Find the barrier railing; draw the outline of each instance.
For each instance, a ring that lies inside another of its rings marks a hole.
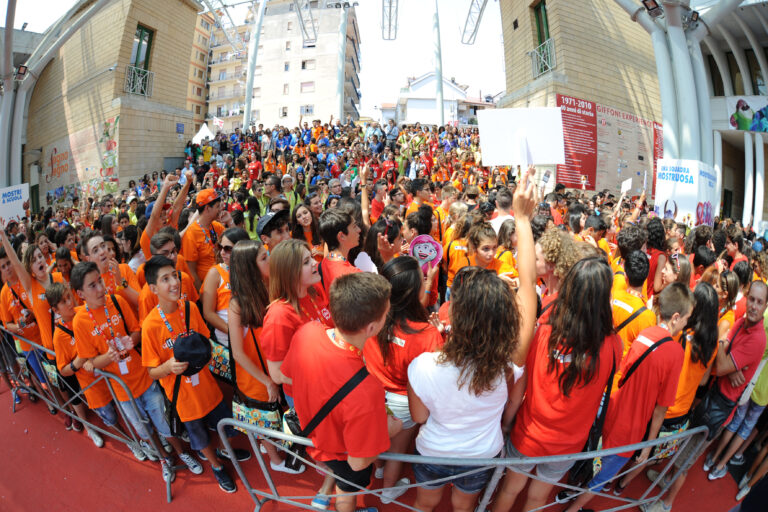
[[[0,364],[4,364],[7,372],[11,377],[14,386],[12,390],[12,410],[15,414],[16,397],[21,392],[45,402],[47,406],[70,417],[74,421],[79,421],[87,428],[91,429],[104,436],[127,445],[139,446],[140,437],[123,411],[122,406],[131,407],[135,416],[143,419],[148,423],[147,428],[152,431],[151,421],[141,413],[129,388],[121,378],[111,373],[102,370],[94,369],[95,380],[87,387],[77,391],[68,385],[65,379],[58,378],[58,383],[53,383],[47,372],[43,370],[44,381],[40,382],[35,373],[29,366],[28,357],[38,357],[42,367],[41,357],[55,358],[55,353],[41,345],[0,327],[0,343],[3,360]],[[112,397],[115,410],[122,422],[121,428],[123,435],[117,430],[108,430],[103,426],[82,419],[69,408],[78,397],[87,404],[84,392],[100,382],[105,383]],[[147,441],[158,456],[158,469],[160,469],[159,461],[164,457],[166,452],[162,446],[158,446],[151,437]],[[32,347],[27,356],[17,351],[15,345],[15,340],[23,341]],[[114,385],[119,386],[130,399],[119,407]],[[166,483],[166,497],[169,504],[172,500],[171,481]],[[62,398],[56,389],[65,390],[70,397],[67,399]],[[184,468],[187,466],[174,466],[173,470]],[[45,385],[36,387],[32,381]]]
[[[476,511],[485,512],[506,468],[521,473],[532,479],[541,480],[537,475],[525,472],[515,467],[524,464],[588,460],[661,445],[676,445],[676,452],[668,457],[669,463],[660,471],[658,476],[637,499],[596,490],[589,491],[595,495],[613,500],[617,505],[603,512],[624,510],[653,502],[661,498],[671,486],[695,461],[706,442],[707,427],[698,427],[658,439],[616,448],[549,457],[477,459],[430,457],[408,454],[384,453],[378,459],[415,463],[461,466],[476,466],[466,472],[441,479],[390,488],[407,489],[442,483],[467,475],[493,469],[493,474],[479,501]],[[297,496],[280,494],[258,445],[259,442],[269,443],[280,451],[287,452],[286,443],[294,443],[305,446],[313,446],[311,440],[230,419],[225,419],[219,422],[217,429],[237,473],[255,505],[255,511],[259,511],[265,503],[272,501],[306,510],[316,510],[309,503],[315,495]],[[268,490],[254,489],[234,455],[232,447],[223,431],[226,426],[236,427],[246,433],[255,457],[268,486]],[[345,495],[374,495],[381,498],[383,489],[368,489],[335,476],[334,477],[359,490]],[[314,468],[322,474],[332,474],[328,468],[321,466],[308,458],[297,456],[308,467]],[[561,482],[555,487],[575,491],[571,499],[588,490]],[[670,448],[660,449],[660,453],[646,462],[648,466],[669,454]],[[629,463],[626,469],[604,484],[609,487],[611,483],[635,469]],[[394,500],[391,504],[405,510],[419,511],[411,505]],[[535,510],[547,509],[559,503],[554,501]],[[651,494],[656,486],[659,490],[656,494]],[[675,468],[669,479],[665,477]],[[329,494],[331,498],[339,495]],[[683,460],[677,459],[684,454]],[[692,442],[692,449],[687,449]]]

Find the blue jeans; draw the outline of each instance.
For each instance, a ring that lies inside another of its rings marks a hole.
[[[150,420],[159,434],[165,437],[171,437],[170,429],[165,418],[165,398],[156,380],[143,394],[134,399],[136,405],[139,411],[138,417],[129,401],[123,402],[118,402],[121,409],[132,425],[140,437],[145,440],[150,438],[151,433],[148,427]]]
[[[45,357],[39,350],[33,350],[27,351],[22,351],[28,365],[36,375],[38,379],[41,383],[47,383],[47,378],[43,370],[38,358]]]
[[[619,455],[610,455],[601,458],[601,471],[587,484],[587,488],[591,491],[597,492],[603,489],[604,485],[614,477],[622,469],[629,459],[629,457],[623,457]]]
[[[469,494],[479,493],[488,484],[493,472],[493,467],[470,474],[457,477],[450,480],[432,484],[422,485],[427,489],[438,489],[449,483],[451,483],[462,492]],[[478,470],[479,466],[463,466],[428,464],[418,463],[413,465],[413,470],[416,482],[421,483],[462,474],[472,470]]]

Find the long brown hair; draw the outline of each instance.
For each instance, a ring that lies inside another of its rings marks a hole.
[[[389,349],[396,327],[408,334],[413,334],[420,332],[409,326],[407,322],[415,322],[426,323],[429,319],[429,314],[420,301],[423,273],[417,260],[409,256],[401,256],[391,260],[383,266],[380,273],[391,284],[390,309],[385,323],[377,337],[383,360],[386,365]]]
[[[297,313],[300,314],[297,282],[298,283],[300,279],[303,262],[303,254],[305,249],[311,254],[309,245],[304,240],[289,239],[279,243],[270,253],[270,263],[269,295],[270,301],[283,300],[292,305]],[[314,290],[310,288],[307,293],[314,294]]]
[[[450,363],[456,366],[460,372],[457,384],[460,390],[466,383],[469,390],[476,395],[492,390],[499,377],[504,375],[519,341],[520,315],[516,302],[508,285],[493,272],[484,269],[476,268],[461,273],[460,282],[452,291],[450,315],[451,321],[451,331],[438,359],[440,363]]]
[[[253,240],[244,240],[236,243],[233,248],[230,260],[230,269],[231,301],[236,301],[240,311],[240,322],[242,326],[258,327],[262,325],[269,299],[267,289],[262,275],[256,262],[259,253],[264,247],[261,241]]]

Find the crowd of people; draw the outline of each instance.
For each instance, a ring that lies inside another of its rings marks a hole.
[[[768,463],[768,370],[764,318],[768,296],[768,240],[729,218],[694,227],[654,216],[645,199],[567,189],[559,184],[546,193],[533,168],[484,167],[476,128],[358,124],[333,119],[271,129],[260,126],[186,146],[184,166],[131,180],[120,194],[88,197],[0,226],[0,315],[7,333],[3,378],[11,388],[19,355],[30,369],[28,386],[84,395],[71,401],[75,416],[124,434],[118,407],[142,441],[128,445],[138,460],[160,460],[165,480],[175,479],[175,456],[194,474],[205,471],[199,459],[207,460],[222,491],[235,492],[218,436],[207,429],[227,416],[278,431],[291,413],[314,444],[307,454],[335,475],[326,477],[311,504],[321,510],[333,505],[341,512],[356,510],[355,490],[381,478],[383,503],[394,501],[415,480],[415,509],[436,509],[449,482],[452,509],[470,512],[491,478],[491,470],[465,474],[474,467],[378,460],[384,451],[467,458],[563,456],[597,446],[613,448],[655,439],[701,425],[710,428],[704,466],[712,481],[725,476],[728,464],[742,464],[750,444],[760,451],[738,488],[742,511],[757,510],[766,499]],[[527,486],[523,510],[537,509],[552,499],[557,481],[577,478],[571,462],[523,464],[507,471],[491,503],[495,512],[511,510]],[[608,457],[580,483],[594,493],[610,486],[618,496],[640,472],[652,479],[678,445],[671,443]],[[261,443],[273,470],[297,475],[306,468],[269,443]],[[594,494],[563,491],[555,496],[571,512],[583,510]],[[643,507],[647,511],[668,512],[686,479],[682,476],[661,499]],[[120,377],[130,393],[117,386],[114,399],[95,369]],[[84,429],[99,448],[105,442],[95,429]],[[82,432],[83,424],[67,417],[67,428]],[[39,343],[56,356],[34,349],[27,341]],[[251,456],[237,449],[238,461]]]

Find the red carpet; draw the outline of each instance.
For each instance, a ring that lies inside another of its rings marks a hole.
[[[42,403],[32,404],[25,397],[15,414],[11,414],[10,393],[4,385],[0,389],[0,435],[3,459],[0,469],[0,511],[66,510],[71,512],[105,510],[115,511],[160,510],[178,511],[224,509],[232,511],[253,511],[253,504],[238,478],[238,492],[230,495],[223,493],[216,484],[209,466],[204,461],[205,472],[195,476],[187,471],[179,471],[173,486],[173,503],[167,504],[164,484],[158,463],[136,461],[122,443],[107,439],[104,448],[96,448],[86,434],[65,430],[63,414],[51,416]],[[736,484],[730,476],[714,482],[708,482],[699,462],[694,467],[674,507],[675,511],[700,511],[725,512],[735,505]],[[312,495],[323,479],[312,469],[296,476],[281,474],[276,483],[280,492],[287,495]],[[256,460],[252,459],[242,463],[253,487],[267,490]],[[374,497],[367,497],[365,503],[386,512],[403,509],[394,505],[384,506]],[[638,496],[646,482],[645,477],[638,477],[628,491],[629,496]],[[264,512],[297,510],[288,506],[272,503],[263,507]],[[596,510],[609,506],[608,500],[595,500],[588,506]],[[449,493],[446,492],[438,511],[450,511]],[[413,503],[416,493],[412,490],[400,499],[406,503]],[[235,446],[248,447],[244,436],[235,440]]]

